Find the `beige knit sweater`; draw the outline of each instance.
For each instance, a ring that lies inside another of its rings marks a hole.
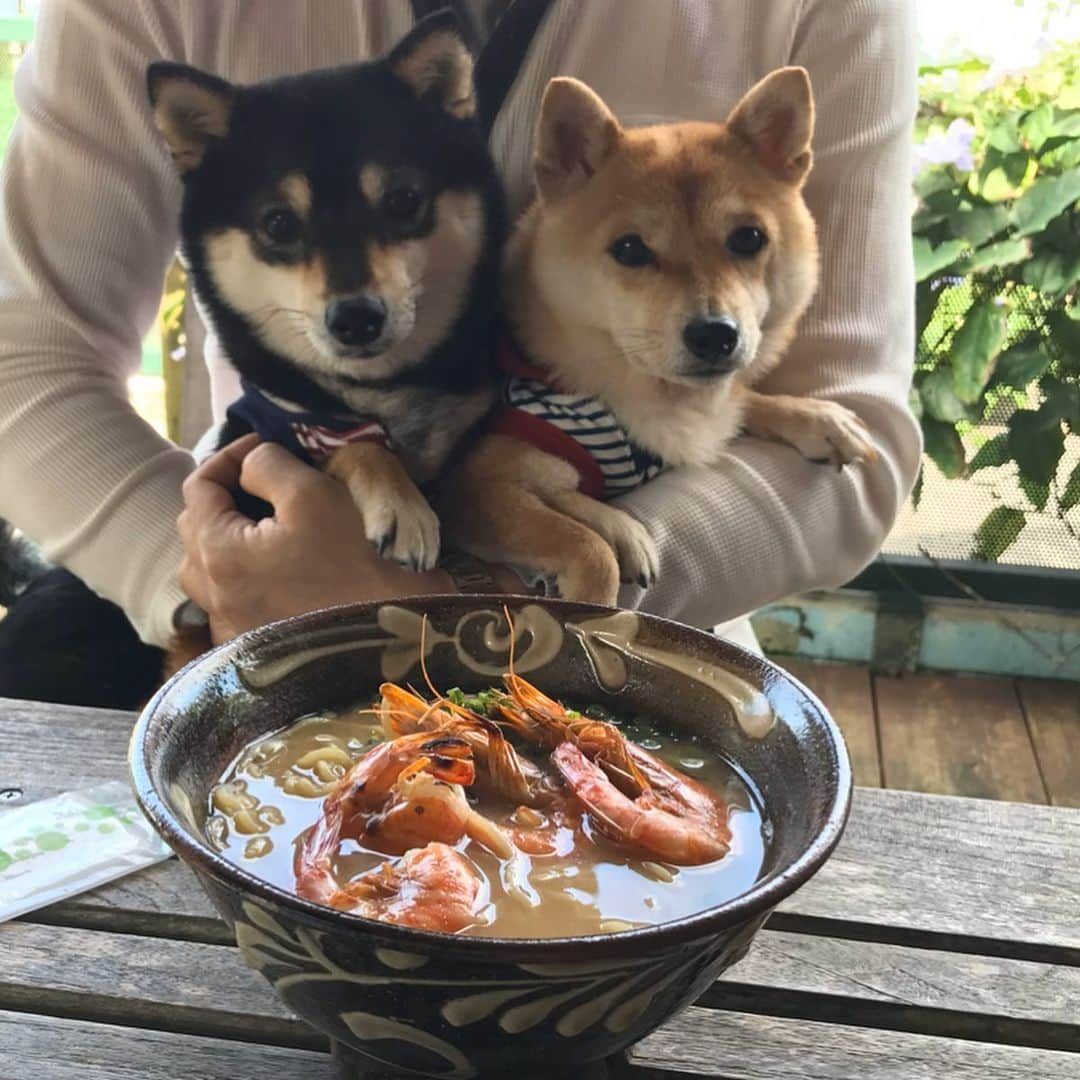
[[[739,440],[716,469],[666,473],[624,501],[655,530],[662,557],[661,582],[646,594],[628,592],[625,602],[696,624],[711,625],[798,590],[844,582],[874,555],[914,479],[920,452],[918,429],[906,406],[913,352],[912,279],[909,232],[909,131],[915,107],[915,44],[910,0],[556,0],[499,119],[492,141],[516,210],[528,198],[532,127],[543,86],[553,74],[576,75],[593,85],[628,125],[682,119],[721,119],[750,84],[777,66],[796,62],[810,69],[820,111],[808,196],[824,240],[821,293],[793,349],[766,389],[835,398],[857,411],[876,434],[884,455],[876,465],[834,470],[806,463],[793,450],[752,439]],[[191,456],[162,439],[132,410],[124,390],[156,311],[164,271],[174,251],[180,190],[145,103],[144,71],[154,58],[181,60],[241,82],[372,56],[388,46],[412,24],[409,0],[45,0],[33,49],[17,71],[16,92],[21,113],[3,166],[0,219],[0,512],[101,593],[122,605],[146,640],[163,643],[182,597],[174,576],[182,554],[174,525]],[[222,409],[235,385],[212,347],[209,351],[216,407]]]

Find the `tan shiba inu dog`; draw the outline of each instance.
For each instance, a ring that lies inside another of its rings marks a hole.
[[[444,527],[454,543],[480,558],[535,568],[555,578],[562,596],[613,604],[620,579],[651,583],[658,567],[654,545],[646,526],[604,501],[650,478],[664,467],[712,464],[739,430],[789,443],[808,458],[842,464],[875,456],[869,435],[856,415],[832,401],[758,394],[749,387],[778,363],[816,289],[818,262],[815,226],[801,193],[810,166],[814,110],[809,77],[798,67],[773,72],[747,94],[724,123],[682,123],[627,131],[593,91],[575,79],[554,79],[546,91],[539,124],[535,169],[538,198],[520,223],[507,251],[505,298],[512,341],[502,350],[507,379],[502,407],[489,431],[445,484]]]

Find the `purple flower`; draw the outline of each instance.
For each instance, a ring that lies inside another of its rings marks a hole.
[[[975,168],[971,147],[975,133],[974,127],[967,121],[961,118],[956,118],[945,132],[931,134],[920,144],[915,147],[915,168],[916,174],[931,165],[951,164],[962,171],[969,172]]]

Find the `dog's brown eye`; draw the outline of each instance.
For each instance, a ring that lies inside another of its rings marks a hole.
[[[616,239],[609,250],[613,258],[622,265],[631,268],[640,268],[656,262],[656,256],[639,235],[635,234],[627,234]]]
[[[733,254],[744,257],[750,257],[759,253],[765,246],[767,242],[767,235],[760,229],[749,225],[735,229],[728,237],[726,243],[728,250]]]
[[[417,214],[422,204],[422,195],[415,187],[404,186],[389,191],[383,201],[384,210],[390,217],[402,221],[410,220]]]
[[[296,243],[300,238],[302,231],[302,224],[299,218],[293,211],[282,208],[276,208],[267,212],[263,217],[261,223],[262,229],[266,236],[275,244],[288,245]]]

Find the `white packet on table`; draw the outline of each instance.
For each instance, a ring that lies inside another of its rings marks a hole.
[[[170,857],[171,852],[142,815],[127,784],[116,780],[0,812],[0,923],[89,890]]]

